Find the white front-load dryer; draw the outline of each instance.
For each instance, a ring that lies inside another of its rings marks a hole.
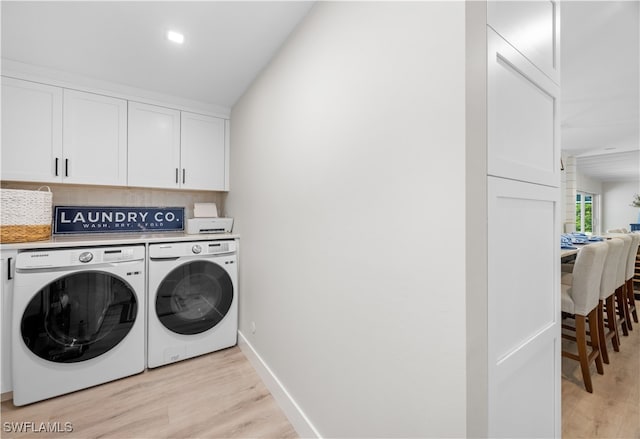
[[[52,249],[19,252],[17,256],[15,268],[12,325],[13,403],[18,406],[49,398],[142,372],[145,366],[144,348],[145,342],[145,246],[139,245],[90,248]]]
[[[237,275],[237,243],[233,240],[214,240],[153,244],[149,245],[149,270],[147,330],[147,366],[152,368],[230,347],[237,343],[238,318]]]

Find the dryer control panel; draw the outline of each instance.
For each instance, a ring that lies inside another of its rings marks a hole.
[[[233,240],[215,240],[213,241],[203,241],[181,242],[172,243],[152,244],[149,247],[149,256],[153,259],[164,259],[191,256],[221,255],[235,253],[237,250],[237,242]]]

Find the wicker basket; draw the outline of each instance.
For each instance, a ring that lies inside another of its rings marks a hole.
[[[13,243],[46,240],[51,237],[52,207],[52,194],[48,186],[35,191],[31,190],[0,189],[0,243]]]

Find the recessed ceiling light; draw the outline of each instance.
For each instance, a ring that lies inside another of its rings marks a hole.
[[[178,32],[169,30],[167,33],[167,39],[178,44],[182,44],[184,41],[184,35]]]

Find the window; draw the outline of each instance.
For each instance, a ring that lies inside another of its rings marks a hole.
[[[596,195],[583,192],[578,192],[576,196],[576,231],[582,232],[590,234],[594,232],[594,227],[595,223],[594,219],[594,203]]]

